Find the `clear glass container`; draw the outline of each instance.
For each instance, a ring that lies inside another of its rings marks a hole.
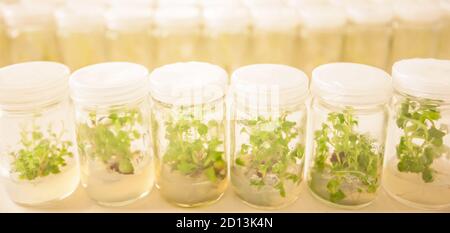
[[[441,33],[440,31],[439,47],[437,57],[441,59],[450,59],[450,7],[450,1],[448,0],[441,0],[441,6],[444,12],[444,17],[441,19],[443,20],[442,24]]]
[[[81,7],[71,8],[67,7],[59,10],[56,13],[56,19],[58,28],[57,33],[58,41],[62,59],[73,71],[85,66],[101,62],[106,60],[105,35],[105,28],[103,16],[103,9],[91,7]]]
[[[439,43],[439,32],[442,13],[437,4],[431,3],[429,1],[417,0],[397,0],[394,5],[394,13],[396,18],[393,29],[392,48],[390,59],[390,63],[388,67],[392,67],[395,62],[404,59],[422,57],[434,57],[436,56]]]
[[[250,61],[249,55],[250,53],[250,17],[248,12],[245,8],[235,7],[223,7],[208,7],[203,10],[204,20],[204,32],[206,52],[207,61],[221,66],[230,73],[237,68],[246,64]]]
[[[225,132],[226,126],[225,113],[225,93],[227,81],[227,73],[220,67],[206,63],[196,62],[169,64],[153,71],[150,77],[150,86],[152,98],[152,132],[157,157],[156,180],[161,195],[169,202],[184,207],[192,207],[210,204],[218,201],[225,191],[227,186],[227,162]]]
[[[387,70],[387,66],[389,61],[390,47],[392,28],[391,30],[393,15],[392,7],[383,3],[357,2],[347,7],[347,14],[350,19],[346,29],[345,39],[343,53],[343,60],[347,62],[352,62],[366,64]]]
[[[258,7],[250,8],[253,19],[253,32],[251,45],[253,51],[251,63],[270,63],[292,65],[294,61],[293,53],[298,27],[298,23],[296,11],[290,8],[279,6],[262,6]]]
[[[155,25],[154,32],[156,40],[157,50],[157,59],[156,57],[157,66],[160,66],[177,62],[197,60],[201,57],[203,53],[201,47],[201,17],[199,9],[194,7],[166,7],[157,9],[155,13],[154,23]]]
[[[235,193],[247,204],[256,208],[273,209],[285,207],[298,199],[301,189],[300,183],[303,179],[303,175],[306,135],[306,107],[305,100],[308,95],[308,78],[302,71],[285,65],[257,64],[240,68],[233,73],[230,99],[231,103],[231,153],[230,172],[231,180]]]
[[[77,144],[81,163],[81,182],[89,197],[101,205],[110,206],[122,206],[133,202],[147,195],[153,187],[154,179],[154,166],[150,135],[148,93],[148,71],[144,66],[123,62],[111,62],[98,64],[85,67],[72,74],[70,81],[71,94],[75,105]]]
[[[7,33],[10,44],[10,63],[18,63],[28,61],[60,61],[60,56],[58,50],[55,27],[52,13],[52,9],[47,7],[36,4],[28,5],[18,4],[14,4],[4,8],[5,23],[7,27]]]
[[[309,190],[317,198],[332,206],[353,209],[360,208],[368,205],[376,198],[380,188],[384,155],[385,142],[388,126],[388,105],[392,92],[390,76],[381,69],[361,64],[347,63],[331,63],[320,66],[313,71],[311,90],[313,94],[311,105],[312,130],[311,135],[313,143],[310,143],[312,154],[308,163],[307,177]]]
[[[9,64],[9,42],[6,29],[6,24],[5,26],[4,20],[2,16],[0,16],[0,67],[2,67]],[[0,3],[0,12],[3,7]]]
[[[108,56],[111,61],[126,61],[140,64],[150,68],[155,68],[155,55],[156,55],[154,38],[152,34],[152,12],[150,8],[128,8],[116,8],[109,11],[106,16],[107,20],[107,26],[108,30],[106,35],[108,47]]]
[[[391,121],[390,144],[388,148],[383,181],[384,190],[397,200],[409,206],[427,209],[444,209],[450,207],[450,88],[450,77],[448,73],[450,69],[450,61],[446,60],[422,59],[410,59],[397,62],[393,68],[393,77],[394,87],[396,91],[392,103],[393,112]]]
[[[307,5],[300,8],[300,32],[297,40],[295,54],[296,52],[296,63],[295,65],[310,75],[314,68],[322,64],[340,61],[342,57],[342,53],[346,20],[345,12],[342,9],[328,5]]]
[[[68,80],[70,72],[68,68],[61,64],[49,62],[27,62],[4,67],[0,71],[0,177],[7,193],[14,202],[24,205],[46,205],[65,198],[72,194],[77,189],[79,182],[79,169],[78,165],[73,124],[73,115],[68,93]]]

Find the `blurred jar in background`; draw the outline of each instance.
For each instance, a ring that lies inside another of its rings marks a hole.
[[[157,0],[108,0],[109,6],[113,8],[152,8],[156,6],[157,2]]]
[[[391,24],[393,17],[392,9],[389,5],[371,2],[354,1],[354,3],[350,4],[346,7],[349,23],[347,27],[344,45],[344,61],[360,63],[371,65],[379,68],[386,69],[389,57],[391,32]]]
[[[157,7],[177,7],[182,6],[195,7],[199,7],[200,3],[200,0],[156,0],[157,4],[156,2]]]
[[[106,59],[104,41],[105,26],[104,25],[103,12],[104,12],[102,8],[95,8],[84,6],[80,6],[78,7],[67,7],[59,10],[55,13],[58,28],[57,33],[58,40],[62,58],[65,64],[69,66],[73,70],[75,70],[88,65],[101,62]]]
[[[250,50],[248,49],[250,36],[249,30],[250,22],[250,17],[248,12],[245,8],[235,7],[208,7],[204,9],[204,31],[206,51],[206,59],[210,62],[219,65],[229,72],[231,72],[238,67],[247,63]]]
[[[204,7],[202,8],[209,7],[244,7],[243,1],[239,0],[225,0],[227,1],[221,0],[199,0],[200,2],[200,7]]]
[[[441,0],[441,7],[444,11],[445,15],[443,18],[443,26],[441,31],[440,38],[438,53],[438,58],[446,59],[450,59],[450,0]]]
[[[2,15],[0,15],[0,67],[4,66],[9,64],[9,43],[6,32],[6,27]],[[3,9],[4,6],[0,3],[0,9]]]
[[[152,12],[150,8],[144,8],[126,7],[112,9],[106,13],[107,28],[107,32],[106,36],[108,48],[108,55],[110,60],[115,61],[125,61],[137,63],[152,69],[155,65],[154,63],[155,48],[154,39],[152,35]]]
[[[10,63],[16,63],[36,60],[47,61],[58,61],[60,57],[59,57],[55,32],[55,27],[52,12],[53,9],[50,6],[37,4],[21,4],[20,3],[10,5],[4,8],[3,12],[7,29],[7,34],[10,41]]]
[[[157,56],[156,61],[159,66],[176,62],[196,60],[200,57],[201,53],[200,49],[201,29],[201,15],[199,9],[195,7],[164,7],[156,10],[154,20],[155,27],[154,32],[156,40],[157,50]]]
[[[279,5],[271,5],[269,6],[262,6],[250,8],[253,19],[253,36],[252,40],[253,50],[253,58],[251,63],[272,63],[285,64],[289,65],[293,64],[293,54],[292,52],[295,46],[295,40],[298,28],[298,18],[295,10]]]
[[[346,16],[344,11],[339,8],[325,4],[316,4],[312,5],[306,5],[300,8],[300,32],[297,43],[296,56],[296,65],[308,74],[311,74],[312,70],[319,65],[332,62],[340,61],[342,56],[343,41],[346,22]]]
[[[438,36],[440,25],[440,21],[442,14],[441,10],[435,0],[399,0],[394,3],[394,8],[395,20],[393,30],[392,52],[391,53],[390,65],[399,60],[408,58],[423,57],[434,57],[436,54],[438,46]]]

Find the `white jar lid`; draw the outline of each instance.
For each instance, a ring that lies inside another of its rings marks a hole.
[[[251,15],[253,20],[253,26],[258,29],[273,31],[284,30],[291,30],[298,25],[298,15],[295,9],[283,6],[273,6],[262,6],[254,7],[250,8]]]
[[[68,7],[62,8],[56,11],[55,15],[57,24],[60,29],[65,29],[77,31],[88,31],[102,29],[104,25],[104,12],[103,8],[89,7],[83,7],[81,6],[76,8]]]
[[[203,7],[221,6],[222,7],[242,7],[243,5],[242,1],[240,0],[201,0],[199,4]]]
[[[368,1],[355,1],[346,6],[347,15],[352,22],[359,24],[387,24],[391,22],[393,18],[394,12],[393,14],[393,9],[391,5],[384,3],[379,3]]]
[[[303,27],[314,29],[330,29],[342,27],[346,24],[346,15],[344,10],[338,7],[330,5],[312,4],[314,5],[306,5],[300,8],[299,7],[300,23]]]
[[[450,0],[441,0],[440,3],[440,5],[443,10],[447,16],[450,16]]]
[[[7,26],[13,28],[48,28],[52,26],[54,22],[53,12],[53,8],[47,5],[31,4],[30,5],[17,3],[17,4],[8,5],[2,8],[3,14],[4,19]]]
[[[110,1],[109,4],[112,8],[151,8],[156,6],[156,0],[108,0]]]
[[[393,67],[393,79],[394,87],[398,92],[417,97],[450,101],[450,60],[426,59],[409,59],[396,62]]]
[[[68,96],[68,80],[70,73],[70,71],[68,67],[62,64],[53,62],[26,62],[7,66],[0,69],[0,106],[5,108],[18,110],[23,109],[37,109],[40,107],[55,103]]]
[[[199,6],[200,0],[158,0],[157,2],[157,6],[160,7],[166,7],[183,6],[190,6],[197,7]]]
[[[397,18],[404,21],[408,22],[421,23],[419,22],[426,23],[430,23],[438,21],[442,17],[443,13],[442,9],[440,8],[438,3],[434,0],[397,0],[394,4],[394,11]]]
[[[245,6],[246,5],[248,7],[268,6],[285,6],[285,4],[283,1],[279,0],[242,0]]]
[[[219,7],[216,6],[212,7],[207,7],[203,9],[204,24],[206,28],[219,31],[225,31],[240,32],[248,29],[251,22],[249,13],[247,9],[242,7],[223,7],[225,6]]]
[[[153,16],[151,8],[134,8],[124,7],[122,8],[113,8],[106,12],[105,16],[106,20],[107,28],[115,30],[150,30],[152,25],[153,20]]]
[[[161,7],[156,10],[154,18],[156,24],[161,26],[178,27],[182,28],[185,27],[195,27],[201,25],[201,14],[198,8],[185,6],[186,7]]]
[[[348,63],[332,63],[328,64],[322,65],[313,70],[312,79],[311,90],[314,96],[318,97],[329,103],[353,106],[375,105],[387,103],[390,99],[392,94],[391,78],[386,72],[378,68],[362,64]]]
[[[92,106],[96,107],[121,105],[133,102],[145,97],[148,93],[147,84],[148,86],[148,71],[146,67],[137,64],[125,62],[110,62],[92,65],[79,69],[71,75],[69,83],[71,92],[71,96],[75,103],[87,106]]]
[[[242,67],[238,69],[232,74],[231,83],[231,89],[236,101],[239,105],[254,109],[258,109],[264,111],[269,109],[276,110],[298,106],[305,100],[309,93],[308,88],[308,79],[306,74],[300,70],[286,65],[276,64],[255,64]]]
[[[199,62],[181,62],[163,66],[154,70],[150,76],[150,92],[152,97],[157,100],[164,103],[180,106],[191,106],[193,105],[209,103],[224,97],[226,92],[227,82],[227,73],[221,67],[207,63]]]

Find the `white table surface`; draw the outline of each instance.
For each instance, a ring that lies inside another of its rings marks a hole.
[[[194,208],[185,208],[177,207],[168,203],[162,199],[156,187],[153,190],[148,196],[128,206],[111,208],[99,206],[93,201],[89,199],[84,190],[80,186],[76,192],[71,196],[64,200],[51,206],[36,208],[25,207],[17,205],[10,200],[2,186],[0,189],[0,212],[107,212],[145,212],[152,213],[156,212],[161,213],[170,212],[181,213],[224,212],[243,212],[247,213],[252,212],[344,212],[430,212],[422,210],[410,208],[390,198],[382,189],[378,198],[369,206],[359,210],[346,210],[333,208],[315,199],[306,188],[305,182],[303,182],[302,192],[298,200],[290,206],[286,208],[274,211],[269,211],[254,209],[241,202],[236,195],[234,195],[230,187],[222,198],[216,203],[210,206]],[[450,209],[439,211],[434,212],[445,212],[450,213]]]

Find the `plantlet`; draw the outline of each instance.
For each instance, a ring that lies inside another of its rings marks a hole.
[[[296,126],[296,122],[286,120],[287,115],[285,114],[276,119],[259,117],[254,120],[244,120],[239,123],[244,127],[240,130],[242,134],[247,134],[249,138],[249,142],[241,145],[239,150],[236,155],[235,164],[243,168],[247,169],[246,174],[250,180],[250,185],[260,188],[264,186],[269,185],[278,190],[282,197],[286,197],[285,183],[289,180],[296,184],[300,183],[301,179],[301,172],[291,171],[290,167],[299,163],[304,154],[304,147],[301,143],[295,141],[301,133],[300,129]]]
[[[215,120],[211,120],[204,124],[200,119],[195,119],[193,115],[187,114],[176,120],[171,119],[166,122],[166,133],[165,137],[168,141],[168,145],[163,157],[163,162],[168,165],[174,170],[181,172],[184,175],[193,177],[206,176],[209,181],[214,182],[226,178],[226,171],[227,167],[224,158],[224,151],[222,129],[222,123]]]
[[[444,154],[449,154],[449,148],[445,146],[443,139],[448,132],[448,126],[441,125],[438,129],[437,122],[441,119],[441,115],[438,109],[439,105],[438,101],[425,100],[421,101],[416,101],[408,98],[401,104],[396,122],[397,126],[404,131],[396,148],[396,153],[399,160],[397,167],[400,172],[408,172],[421,174],[422,180],[426,183],[434,182],[435,174],[435,170],[431,167],[434,160],[440,157]]]
[[[20,141],[21,149],[10,153],[14,160],[12,164],[13,171],[18,173],[21,180],[33,180],[39,177],[45,177],[51,174],[57,174],[61,172],[61,168],[66,166],[66,158],[73,158],[73,153],[69,151],[73,143],[70,141],[62,141],[63,131],[59,134],[54,133],[51,127],[48,128],[46,136],[37,126],[33,126],[32,131],[22,130],[20,134],[21,139]]]
[[[321,130],[317,130],[314,135],[315,145],[315,155],[313,167],[311,172],[328,179],[326,186],[330,201],[336,203],[346,198],[348,194],[343,188],[345,186],[355,188],[357,192],[375,193],[380,183],[379,176],[383,159],[382,148],[377,149],[375,142],[370,136],[358,133],[356,129],[358,122],[353,116],[352,109],[348,108],[341,113],[334,112],[329,114],[326,122],[322,124]],[[311,183],[313,190],[317,188]]]
[[[142,135],[139,130],[142,126],[143,120],[142,114],[136,109],[132,109],[124,112],[113,112],[104,117],[99,117],[93,112],[89,114],[88,122],[83,124],[79,124],[77,128],[77,134],[78,146],[81,154],[88,155],[93,158],[99,159],[107,166],[109,170],[126,175],[135,173],[135,168],[133,162],[140,156],[142,152],[138,150],[133,150],[132,146],[132,142],[136,140],[140,140]]]

